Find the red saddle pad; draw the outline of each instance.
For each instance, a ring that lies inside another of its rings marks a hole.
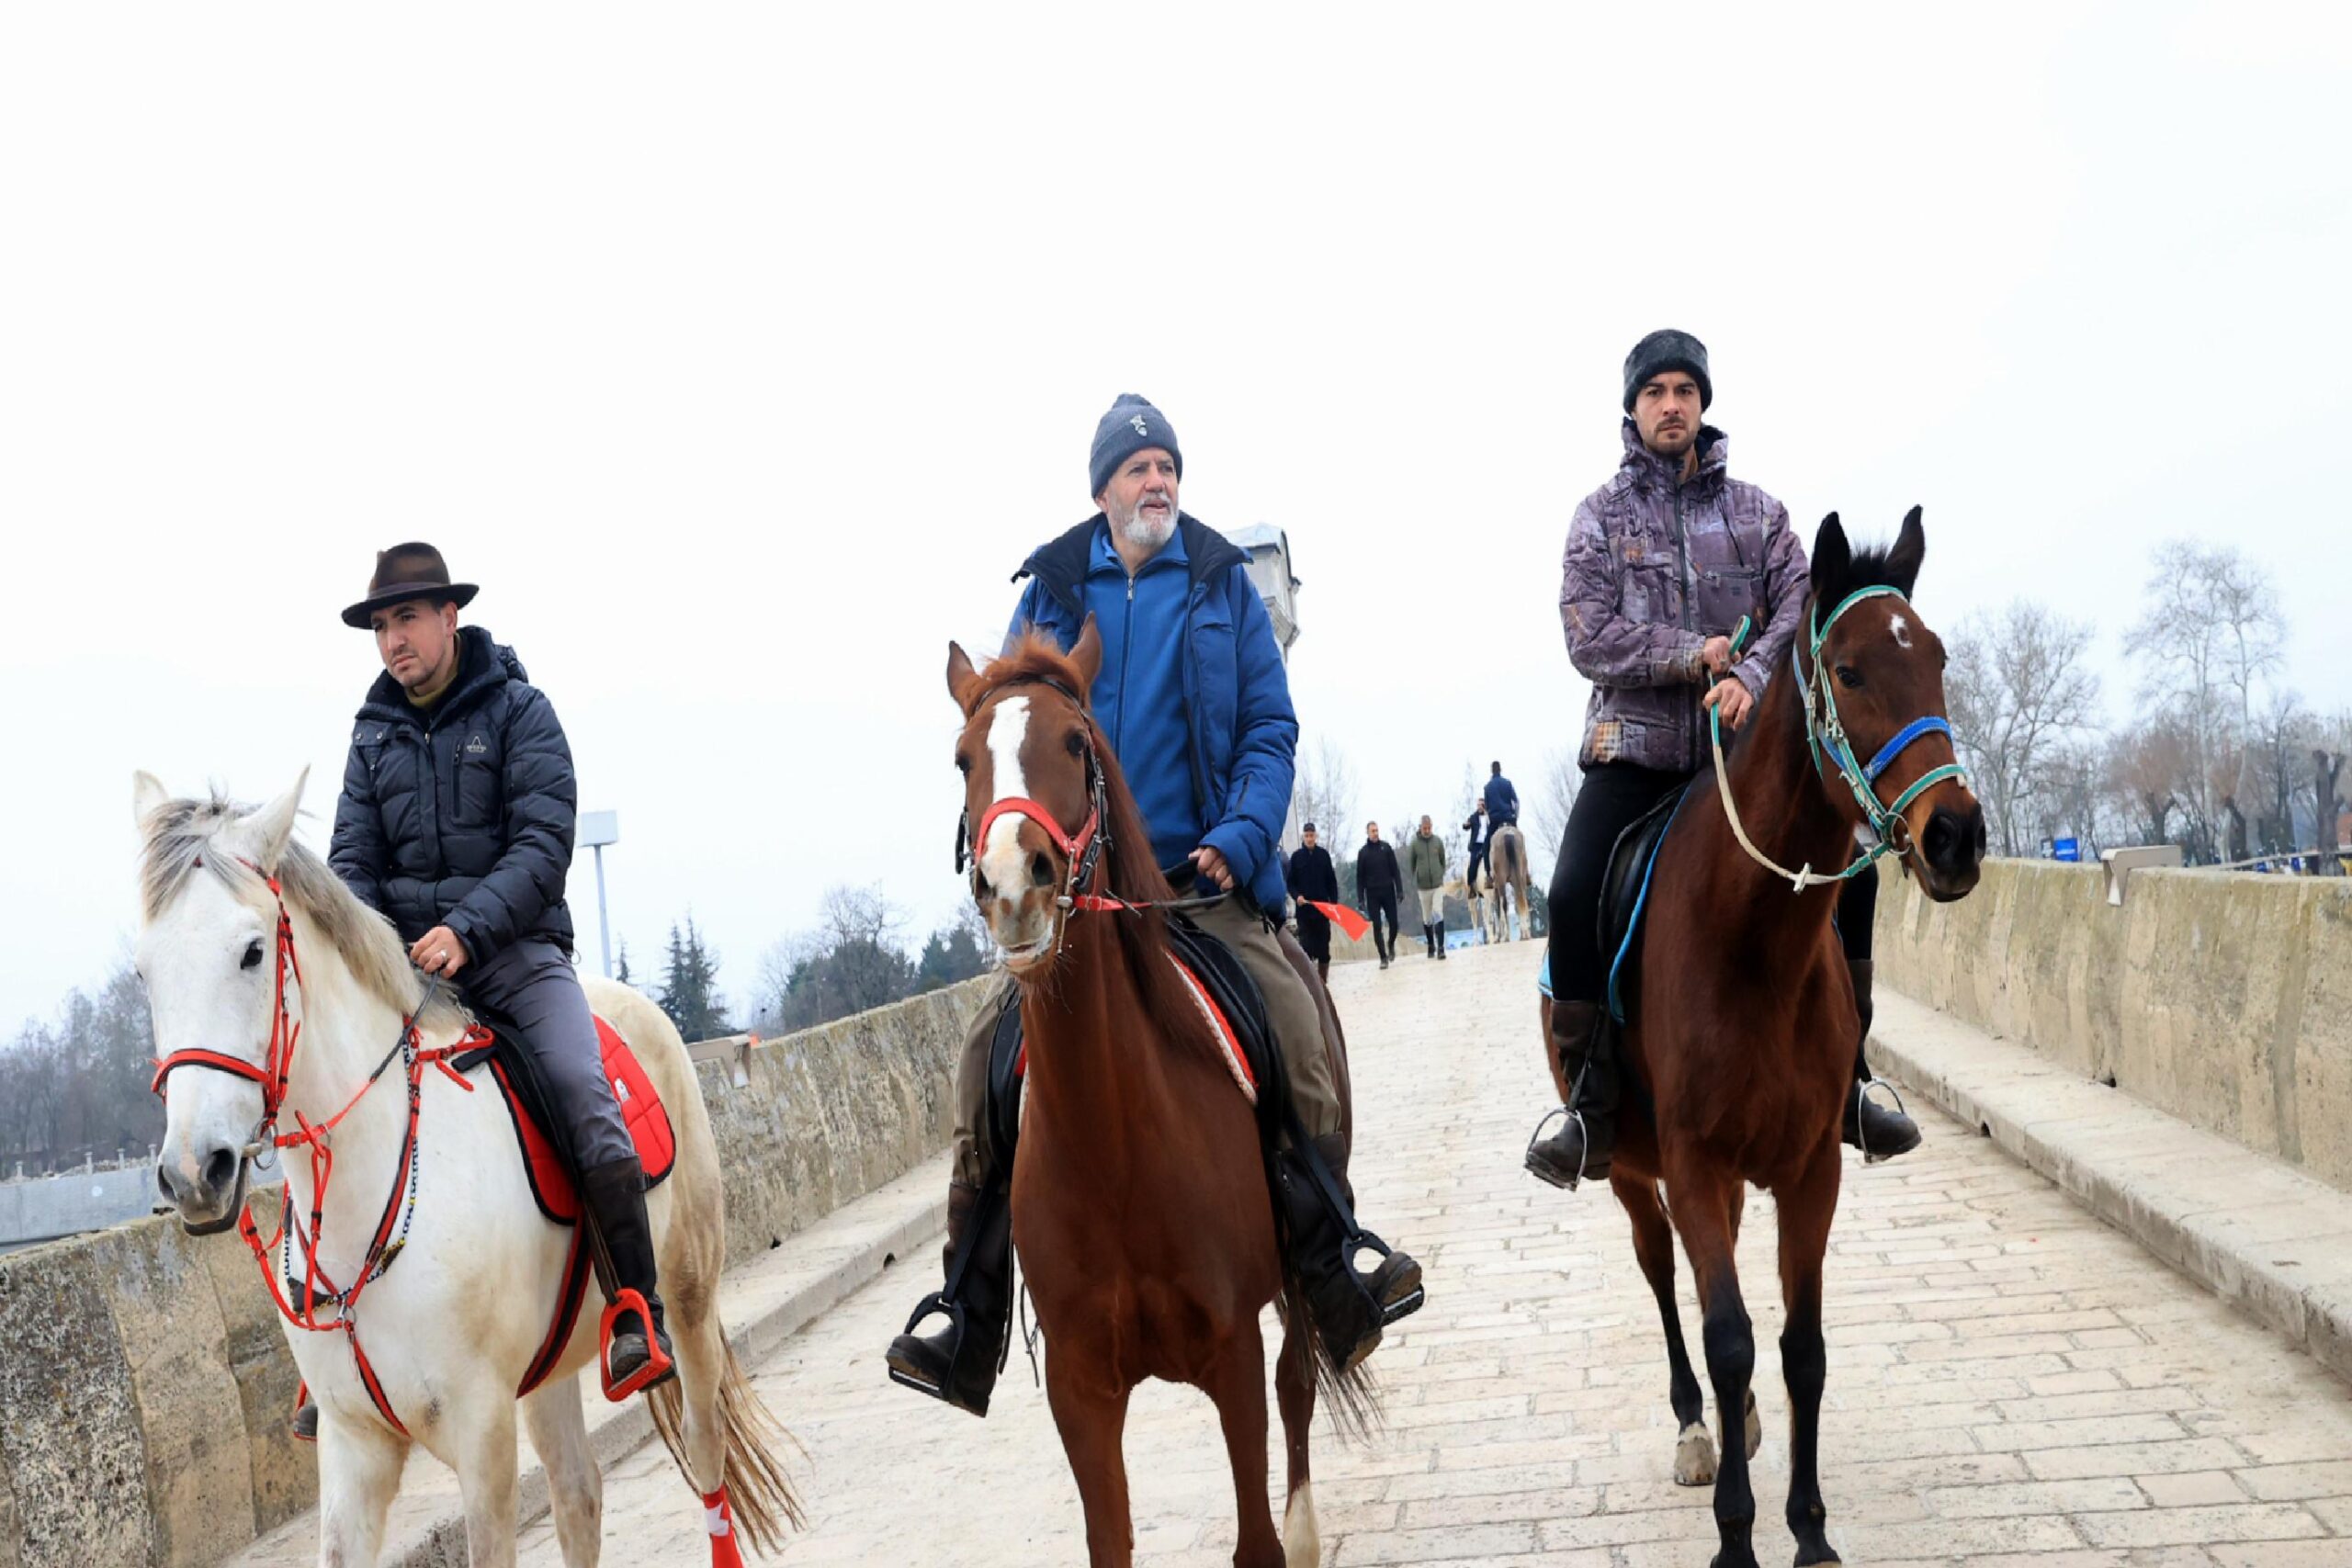
[[[604,1018],[595,1019],[605,1077],[612,1085],[650,1188],[666,1178],[675,1161],[675,1139],[669,1115],[652,1083],[630,1046]],[[560,1224],[572,1224],[579,1218],[580,1203],[571,1175],[537,1116],[518,1092],[502,1062],[494,1055],[488,1062],[513,1122],[535,1198],[545,1217]]]

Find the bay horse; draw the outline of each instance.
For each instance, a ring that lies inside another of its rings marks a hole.
[[[1086,699],[1101,664],[1101,641],[1091,616],[1069,654],[1033,633],[981,671],[951,642],[946,682],[964,719],[956,750],[974,837],[979,908],[1020,992],[1027,1074],[1010,1194],[1013,1239],[1046,1340],[1046,1393],[1083,1503],[1090,1564],[1102,1568],[1131,1563],[1134,1536],[1121,1438],[1132,1390],[1148,1377],[1192,1384],[1218,1409],[1238,1507],[1236,1568],[1295,1568],[1320,1561],[1307,1439],[1319,1384],[1343,1427],[1359,1429],[1372,1404],[1364,1372],[1336,1369],[1318,1347],[1304,1295],[1287,1273],[1253,1111],[1170,953],[1163,907],[1174,895],[1151,857],[1147,829]],[[1278,1536],[1268,1502],[1266,1367],[1260,1313],[1282,1295],[1284,1336],[1274,1374],[1289,1466],[1283,1523]]]
[[[601,1551],[601,1480],[586,1433],[579,1374],[600,1349],[596,1314],[581,1314],[567,1342],[555,1339],[571,1235],[540,1214],[503,1097],[450,1068],[447,1057],[483,1037],[452,999],[423,983],[395,931],[292,835],[303,782],[256,811],[220,799],[175,799],[144,772],[134,778],[134,819],[141,836],[142,913],[136,959],[152,1007],[166,1117],[157,1178],[191,1234],[239,1227],[262,1267],[302,1377],[319,1406],[320,1561],[344,1568],[372,1565],[411,1446],[420,1446],[457,1472],[473,1568],[516,1561],[518,1390],[525,1426],[546,1469],[556,1533],[567,1568],[592,1568]],[[703,1505],[714,1568],[741,1564],[738,1537],[771,1552],[800,1510],[772,1447],[780,1435],[725,1341],[717,1307],[725,1225],[718,1159],[693,1066],[676,1030],[657,1006],[627,987],[583,979],[591,1007],[629,1043],[669,1114],[677,1151],[670,1178],[647,1194],[679,1376],[648,1392],[655,1425]],[[255,1160],[286,1154],[285,1245],[265,1244],[244,1204]]]
[[[1532,934],[1529,909],[1532,883],[1529,859],[1524,836],[1515,824],[1504,823],[1494,829],[1488,852],[1491,922],[1497,942],[1513,942]]]
[[[1926,548],[1918,508],[1911,510],[1891,550],[1853,552],[1834,513],[1814,541],[1809,597],[1786,671],[1776,671],[1718,775],[1694,781],[1649,873],[1642,956],[1620,1055],[1649,1113],[1623,1116],[1610,1183],[1631,1220],[1635,1251],[1663,1321],[1679,1432],[1675,1478],[1687,1485],[1713,1481],[1719,1568],[1753,1568],[1754,1334],[1734,1264],[1746,1182],[1776,1195],[1784,1321],[1780,1348],[1792,1406],[1791,1487],[1786,1509],[1800,1566],[1835,1562],[1818,1477],[1818,1426],[1826,1370],[1821,1318],[1823,1263],[1840,1183],[1840,1114],[1851,1091],[1859,1015],[1832,919],[1842,868],[1873,875],[1879,853],[1892,853],[1937,901],[1962,898],[1976,886],[1985,841],[1983,813],[1954,758],[1942,686],[1943,646],[1908,602]],[[1696,1277],[1705,1359],[1726,1438],[1717,1463],[1674,1292],[1673,1235],[1679,1235]],[[1745,1413],[1747,1441],[1730,1442],[1731,1411]],[[1573,1099],[1559,1060],[1546,1049],[1564,1103]],[[1867,860],[1854,857],[1858,831],[1874,844]]]

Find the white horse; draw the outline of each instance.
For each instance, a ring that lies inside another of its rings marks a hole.
[[[1496,942],[1517,941],[1532,934],[1529,915],[1530,882],[1529,861],[1523,835],[1515,824],[1504,823],[1494,830],[1487,859],[1489,923]]]
[[[485,1073],[462,1081],[432,1064],[466,1033],[468,1019],[447,999],[429,998],[395,931],[291,835],[303,784],[252,812],[222,800],[175,799],[144,772],[134,778],[134,811],[143,847],[138,963],[151,1003],[167,1118],[157,1175],[187,1229],[202,1235],[240,1223],[249,1167],[274,1145],[284,1151],[293,1236],[313,1242],[321,1294],[305,1325],[305,1241],[267,1253],[294,1358],[319,1407],[320,1562],[360,1568],[378,1561],[384,1521],[413,1443],[456,1470],[474,1568],[514,1562],[517,1522],[516,1390],[550,1336],[571,1236],[537,1210],[506,1110]],[[723,1252],[723,1197],[715,1144],[689,1057],[668,1018],[634,990],[594,978],[584,982],[592,1006],[629,1041],[668,1109],[678,1148],[671,1176],[647,1196],[679,1377],[648,1393],[657,1427],[699,1495],[717,1568],[741,1563],[736,1531],[766,1552],[799,1509],[769,1444],[778,1433],[726,1344],[716,1307]],[[519,1401],[524,1422],[547,1472],[555,1528],[566,1568],[590,1568],[601,1551],[601,1479],[587,1440],[578,1373],[599,1351],[597,1314],[584,1310],[544,1382]],[[322,1195],[304,1131],[333,1120],[333,1167]]]

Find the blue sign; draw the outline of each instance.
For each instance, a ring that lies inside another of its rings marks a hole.
[[[2055,839],[2052,845],[2052,857],[2057,861],[2066,863],[2079,863],[2081,859],[2079,840],[2072,837]]]

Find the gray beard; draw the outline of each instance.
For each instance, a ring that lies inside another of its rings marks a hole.
[[[1165,525],[1156,525],[1143,520],[1140,502],[1135,510],[1111,519],[1113,527],[1121,538],[1136,547],[1156,550],[1165,545],[1175,530],[1175,511],[1170,507],[1169,519]]]

